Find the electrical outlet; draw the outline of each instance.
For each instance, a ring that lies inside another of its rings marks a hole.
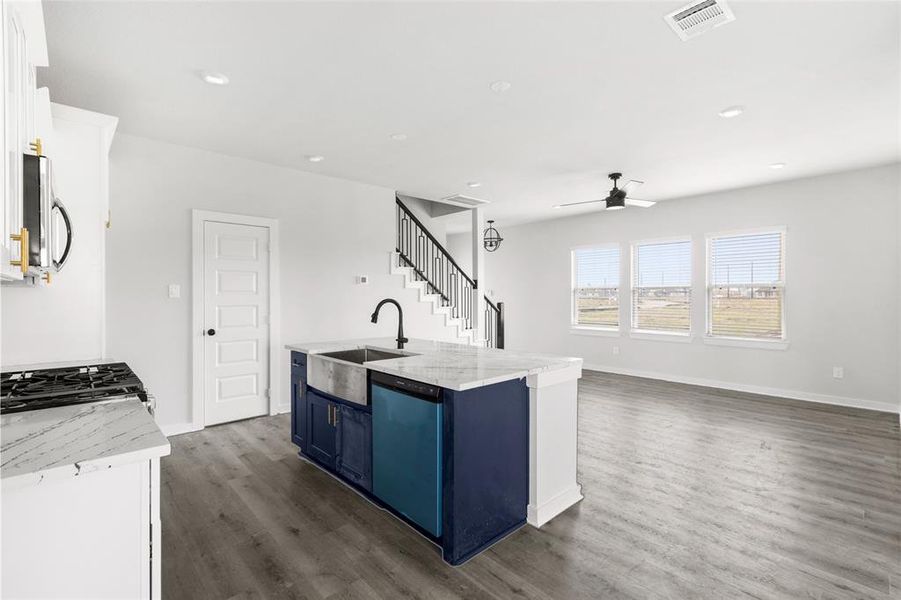
[[[615,345],[612,347],[612,351],[613,355],[619,355],[620,349],[618,345]]]
[[[361,285],[365,285],[369,283],[369,279],[368,275],[358,275],[356,279],[357,280],[357,284]]]
[[[833,378],[838,379],[843,379],[844,376],[843,367],[839,366],[834,366],[833,369]]]
[[[175,299],[180,298],[180,284],[169,284],[168,289],[168,298]]]

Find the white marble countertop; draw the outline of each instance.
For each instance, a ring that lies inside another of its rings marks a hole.
[[[170,444],[142,403],[136,399],[115,402],[82,404],[0,415],[0,483],[4,489],[37,484],[50,478],[69,477],[170,454]]]
[[[396,341],[392,338],[361,339],[287,344],[286,349],[312,354],[364,348],[373,348],[407,353],[411,355],[400,358],[366,362],[362,365],[369,369],[395,375],[457,391],[465,390],[551,371],[575,367],[581,369],[582,359],[578,358],[508,351],[446,342],[411,339],[401,351],[396,350]]]

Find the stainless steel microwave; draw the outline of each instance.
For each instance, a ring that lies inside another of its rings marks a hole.
[[[29,266],[28,275],[40,277],[46,273],[60,271],[69,257],[73,240],[71,219],[63,204],[54,194],[52,182],[51,161],[47,156],[24,154],[23,159],[23,224],[29,233]]]

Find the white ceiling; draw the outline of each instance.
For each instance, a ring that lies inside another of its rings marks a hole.
[[[638,197],[659,200],[899,160],[899,2],[731,2],[737,21],[682,43],[661,18],[683,2],[485,3],[101,2],[44,1],[51,66],[38,76],[53,100],[118,116],[120,131],[329,175],[373,183],[432,200],[460,192],[491,200],[487,215],[502,225],[562,215],[551,205],[601,197],[610,186],[605,173],[615,170],[646,182]],[[199,70],[222,71],[232,80],[227,87],[210,86],[196,76]],[[722,108],[738,104],[747,107],[743,116],[726,120],[716,115]],[[488,86],[499,79],[513,83],[506,94],[494,94]],[[325,155],[323,162],[307,163],[306,155]],[[774,161],[789,164],[778,172],[767,167]],[[485,183],[476,190],[465,187],[468,180]],[[407,134],[406,142],[390,140],[393,133]]]

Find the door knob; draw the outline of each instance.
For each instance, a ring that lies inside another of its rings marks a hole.
[[[209,328],[206,333],[210,336],[214,336],[216,334],[216,330],[212,328]]]

